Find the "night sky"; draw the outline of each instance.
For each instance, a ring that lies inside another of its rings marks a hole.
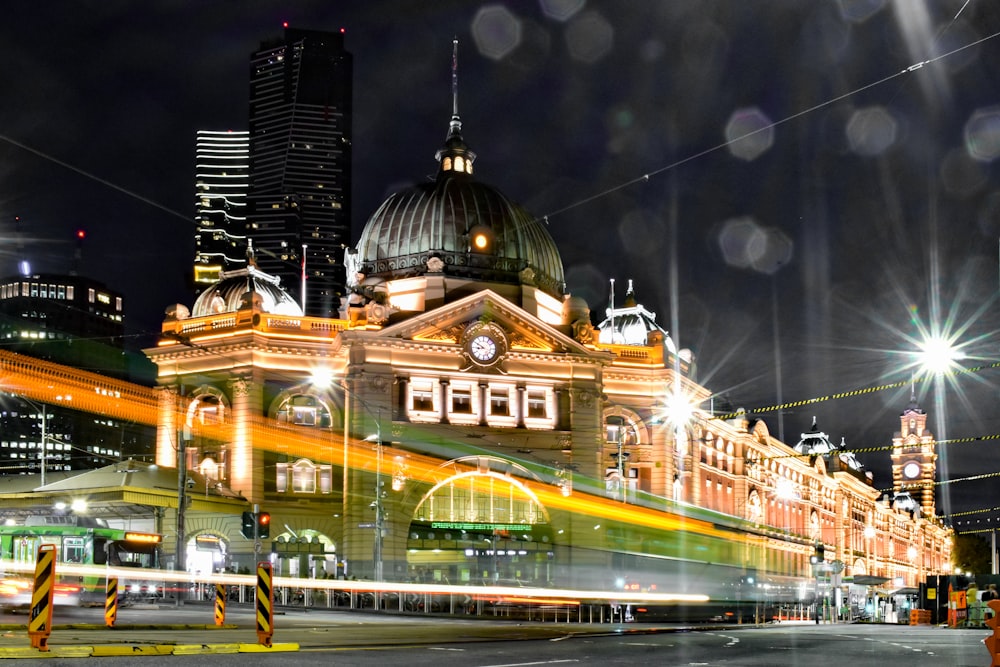
[[[381,0],[324,2],[119,1],[6,2],[0,36],[0,275],[15,274],[18,260],[29,259],[35,272],[80,272],[125,293],[131,347],[151,345],[169,303],[194,303],[187,281],[193,260],[195,130],[246,129],[249,57],[263,39],[280,36],[282,22],[305,29],[343,30],[354,59],[354,239],[388,193],[433,175],[451,114],[451,38],[459,38],[459,108],[466,142],[479,156],[476,175],[547,221],[564,260],[569,291],[588,300],[595,322],[604,318],[612,277],[619,303],[631,278],[639,299],[697,360],[698,379],[726,404],[765,419],[772,433],[793,445],[816,417],[819,427],[874,471],[877,489],[891,486],[887,449],[913,388],[935,436],[964,441],[940,446],[945,479],[995,475],[940,487],[938,509],[960,512],[1000,505],[1000,393],[998,291],[1000,287],[1000,5],[992,0],[636,1],[557,0],[504,2]],[[960,368],[935,382],[913,365],[920,340],[936,332],[964,347]],[[977,529],[998,512],[961,516]],[[76,229],[88,232],[77,264]],[[23,239],[14,239],[14,216],[21,216]]]

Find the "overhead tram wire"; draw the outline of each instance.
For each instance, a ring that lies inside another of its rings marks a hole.
[[[639,183],[646,183],[653,177],[720,150],[762,132],[767,131],[860,93],[916,71],[923,67],[1000,36],[998,31],[967,44],[926,60],[915,63],[897,72],[843,94],[834,97],[734,138],[708,148],[602,191],[550,212],[535,220],[548,224],[549,218],[579,207]]]

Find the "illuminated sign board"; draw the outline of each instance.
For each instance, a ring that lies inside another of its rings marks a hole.
[[[513,532],[517,531],[526,532],[532,530],[532,524],[514,524],[492,523],[441,522],[431,522],[431,528],[460,530],[471,531],[506,531]]]

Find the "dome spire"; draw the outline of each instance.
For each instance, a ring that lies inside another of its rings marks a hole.
[[[435,157],[439,162],[440,166],[438,176],[461,174],[471,175],[473,163],[476,157],[475,153],[469,150],[462,137],[461,131],[462,125],[458,110],[458,88],[457,65],[458,40],[456,36],[453,41],[452,76],[452,114],[445,146],[436,153]]]
[[[456,36],[453,41],[452,78],[452,93],[453,103],[452,116],[450,124],[449,136],[460,136],[461,132],[461,122],[458,110],[458,87],[457,64],[457,58],[458,40]]]

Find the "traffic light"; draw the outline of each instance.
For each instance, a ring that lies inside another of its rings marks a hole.
[[[254,529],[255,531],[256,521],[253,512],[243,512],[242,514],[241,533],[244,538],[252,540],[255,539]]]
[[[986,625],[993,633],[985,638],[984,642],[987,649],[990,653],[991,660],[990,667],[996,667],[1000,666],[1000,600],[989,600],[987,603],[988,608],[992,611],[992,615],[984,621]]]
[[[266,512],[260,512],[257,516],[257,538],[261,539],[265,539],[269,538],[270,532],[270,515]]]
[[[816,543],[814,553],[810,558],[810,564],[816,564],[823,563],[825,559],[825,549],[823,543]]]

